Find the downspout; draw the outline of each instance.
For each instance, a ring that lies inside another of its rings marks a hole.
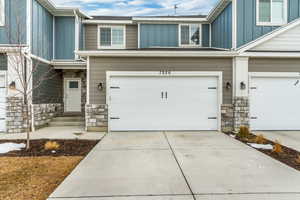
[[[77,14],[76,9],[74,9],[73,12],[74,12],[75,20],[75,51],[78,51],[79,49],[79,37],[80,39],[79,30],[79,18]],[[75,59],[78,59],[79,57],[79,56],[75,54]]]

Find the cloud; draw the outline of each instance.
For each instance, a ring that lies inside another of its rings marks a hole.
[[[174,15],[174,5],[177,4],[177,15],[185,15],[206,14],[209,12],[218,0],[53,0],[57,5],[64,6],[72,6],[80,8],[91,15],[102,15],[133,16],[138,16],[161,15]]]

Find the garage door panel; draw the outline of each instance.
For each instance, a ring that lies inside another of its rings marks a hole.
[[[254,89],[251,90],[250,97],[251,98],[250,102],[251,124],[252,129],[257,130],[300,130],[300,118],[298,110],[299,106],[300,98],[300,85],[296,83],[298,82],[298,78],[284,78],[252,78],[251,82]]]
[[[110,127],[112,131],[149,130],[217,130],[218,128],[218,84],[218,77],[174,77],[170,76],[168,77],[112,77],[110,81],[110,86],[117,89],[110,89],[110,117],[119,118],[110,120]]]

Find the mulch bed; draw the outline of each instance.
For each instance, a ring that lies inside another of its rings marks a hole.
[[[299,163],[295,160],[300,156],[300,152],[290,148],[283,145],[281,145],[282,147],[283,153],[277,153],[272,151],[272,150],[259,149],[253,148],[277,160],[299,171],[300,171],[300,163]],[[248,142],[253,140],[256,136],[257,135],[251,134],[250,134],[248,138],[249,141],[246,141],[241,138],[237,137],[234,138],[236,139],[251,147],[251,146],[247,144]],[[267,139],[265,144],[269,144],[273,145],[275,144],[274,142]],[[229,133],[226,134],[229,135]]]
[[[61,156],[83,156],[87,155],[90,151],[99,141],[91,140],[77,140],[79,139],[71,140],[54,140],[45,139],[41,140],[31,140],[30,146],[29,150],[24,149],[20,151],[12,151],[5,154],[0,154],[0,157],[26,157],[47,156],[52,156],[56,157]],[[44,146],[47,141],[54,141],[58,143],[60,148],[54,151],[50,150],[45,150]],[[3,143],[22,143],[26,144],[26,140],[0,140],[0,144]]]

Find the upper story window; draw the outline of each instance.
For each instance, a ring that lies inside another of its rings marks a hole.
[[[0,26],[4,26],[5,24],[5,0],[0,0]]]
[[[98,48],[101,49],[120,49],[125,48],[125,26],[105,26],[99,25],[98,28]]]
[[[286,23],[287,21],[287,0],[257,0],[257,11],[258,9],[257,16],[257,24],[260,25],[281,25]]]
[[[201,46],[201,24],[183,24],[185,25],[180,25],[180,31],[179,29],[180,36],[179,34],[180,42],[180,46]]]

